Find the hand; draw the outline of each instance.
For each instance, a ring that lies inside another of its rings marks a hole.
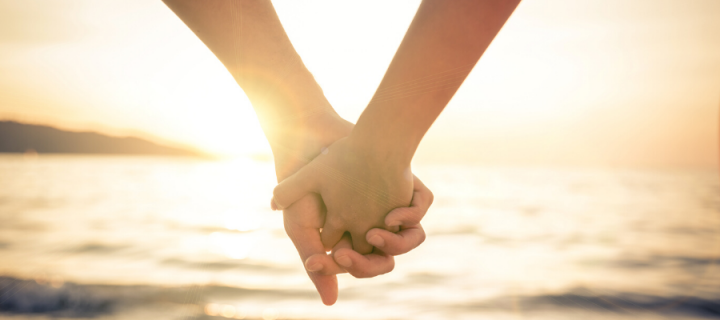
[[[336,116],[324,114],[318,117],[312,118],[310,124],[306,121],[298,122],[291,126],[278,127],[272,134],[266,134],[273,150],[277,179],[282,180],[304,166],[320,153],[321,148],[330,144],[340,138],[347,136],[354,125]],[[307,195],[283,211],[283,219],[286,232],[296,248],[303,263],[312,255],[327,255],[321,242],[319,229],[323,226],[325,219],[325,207],[318,195]],[[336,273],[312,273],[306,270],[325,305],[331,305],[336,302],[338,295],[338,287]]]
[[[358,146],[364,145],[351,138],[343,138],[338,140],[307,165],[291,176],[282,181],[274,190],[273,203],[274,208],[284,208],[307,195],[313,193],[320,194],[327,209],[327,213],[321,236],[322,241],[326,249],[331,249],[341,240],[346,231],[350,233],[353,250],[363,254],[372,252],[373,248],[365,239],[365,234],[372,228],[390,228],[385,223],[385,218],[388,212],[395,208],[409,206],[412,198],[413,188],[412,176],[409,169],[409,164],[398,163],[375,157],[371,151]]]
[[[425,234],[419,222],[427,211],[433,200],[433,194],[419,179],[415,178],[415,188],[411,206],[395,209],[388,214],[385,220],[387,224],[395,225],[400,224],[400,231],[396,234],[383,229],[373,229],[368,232],[367,238],[380,237],[385,242],[380,247],[387,249],[386,253],[379,251],[366,255],[362,255],[351,249],[351,241],[346,236],[334,249],[332,255],[327,255],[320,240],[319,228],[323,225],[325,212],[321,201],[318,195],[309,195],[296,202],[284,211],[284,223],[287,234],[293,242],[306,268],[307,273],[315,285],[324,304],[331,305],[337,300],[338,292],[336,274],[347,272],[358,278],[365,278],[372,277],[392,271],[394,267],[394,259],[392,255],[398,255],[406,253],[420,245],[425,240]],[[341,267],[333,258],[343,262],[349,260],[350,264],[345,263]],[[376,241],[370,240],[376,246]]]
[[[418,178],[414,176],[414,191],[411,206],[394,209],[385,217],[385,223],[390,226],[400,226],[400,231],[395,233],[379,228],[372,229],[366,234],[366,238],[369,243],[381,250],[367,255],[360,254],[350,248],[350,240],[346,237],[333,249],[332,258],[324,253],[310,256],[305,263],[308,270],[313,274],[330,275],[347,271],[356,278],[367,278],[390,272],[394,267],[394,260],[392,256],[406,253],[420,245],[425,239],[425,234],[420,224],[421,220],[433,201],[433,194]]]
[[[391,271],[394,266],[394,258],[387,254],[374,254],[363,256],[349,249],[345,249],[337,252],[345,252],[352,261],[352,267],[342,268],[327,254],[321,241],[319,229],[325,224],[325,209],[318,195],[307,195],[283,211],[285,230],[297,249],[309,275],[325,304],[332,305],[337,299],[338,294],[336,273],[347,272],[357,277],[370,277]],[[276,168],[279,180],[285,178],[304,166],[320,153],[321,148],[331,144],[338,139],[348,135],[353,125],[336,116],[314,118],[313,123],[285,131],[293,134],[279,135],[269,140],[274,151]],[[394,224],[400,220],[400,235],[381,229],[373,229],[368,234],[368,238],[373,235],[378,235],[385,240],[385,245],[389,248],[403,248],[403,250],[387,250],[392,254],[404,253],[418,246],[424,240],[425,235],[418,223],[427,211],[432,201],[433,195],[417,178],[414,184],[415,190],[411,207],[393,210],[386,218],[386,222]]]

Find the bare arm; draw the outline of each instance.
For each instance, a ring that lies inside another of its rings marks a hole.
[[[298,145],[298,135],[309,143],[320,140],[325,136],[334,135],[335,139],[324,141],[328,144],[339,137],[349,134],[352,125],[338,116],[325,97],[321,89],[293,47],[270,1],[227,1],[163,0],[166,4],[204,43],[224,65],[249,98],[276,157],[300,157],[308,161],[315,156],[323,144],[312,145],[312,153],[307,152],[311,148],[304,143]],[[279,179],[298,169],[296,168],[277,168]]]
[[[516,7],[520,0],[423,0],[412,22],[376,93],[359,119],[351,136],[377,156],[407,166],[424,135],[445,107]]]
[[[327,155],[321,155],[295,174],[283,181],[275,188],[273,201],[276,207],[283,208],[308,193],[320,193],[329,212],[321,235],[324,244],[328,249],[345,237],[345,232],[350,232],[354,250],[363,253],[375,250],[363,236],[371,228],[391,228],[384,220],[385,214],[394,208],[410,205],[412,187],[410,162],[423,136],[447,104],[518,4],[520,0],[423,0],[410,26],[377,91],[348,138],[339,140],[330,147]],[[335,256],[337,262],[343,265],[341,255],[339,251]]]
[[[292,46],[270,1],[266,0],[250,1],[221,0],[209,1],[180,0],[164,0],[167,6],[200,38],[225,66],[250,99],[273,151],[278,179],[283,179],[302,167],[319,154],[321,149],[348,135],[353,125],[338,116]],[[374,276],[391,270],[395,262],[391,256],[383,255],[361,256],[355,252],[346,252],[356,263],[351,267],[342,269],[327,255],[321,242],[319,229],[323,226],[325,215],[324,207],[317,195],[307,195],[283,212],[285,228],[308,269],[308,273],[326,304],[333,304],[337,298],[337,286],[336,273],[348,271],[355,276]],[[390,220],[395,216],[407,229],[395,235],[384,230],[374,230],[371,235],[383,238],[390,254],[400,254],[408,251],[420,244],[425,237],[418,223],[432,202],[426,201],[387,216]],[[432,194],[425,186],[414,190],[419,197],[431,200]]]

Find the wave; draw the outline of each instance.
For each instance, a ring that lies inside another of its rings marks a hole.
[[[691,273],[697,273],[699,268],[708,268],[720,265],[720,258],[714,257],[693,256],[673,255],[659,255],[643,256],[638,255],[634,256],[623,256],[609,260],[590,259],[581,261],[583,264],[598,265],[621,269],[637,269],[666,268],[675,268]]]
[[[23,280],[6,277],[0,277],[0,312],[28,314],[49,314],[66,317],[89,317],[110,312],[114,301],[108,297],[99,296],[81,286],[71,284],[67,284],[57,287],[41,284],[33,280]]]
[[[164,265],[189,269],[221,271],[231,270],[256,272],[260,271],[275,274],[296,272],[297,269],[293,268],[282,267],[260,264],[252,264],[232,259],[223,260],[219,261],[205,262],[190,261],[178,258],[170,258],[161,261],[160,263]]]
[[[582,310],[597,313],[630,314],[639,313],[654,313],[666,315],[689,316],[695,316],[720,319],[720,299],[694,296],[666,296],[631,293],[615,293],[595,294],[589,289],[574,289],[563,293],[522,296],[509,296],[473,303],[459,305],[455,307],[472,310],[495,310],[499,309],[516,310],[527,312],[553,310]]]
[[[21,314],[41,314],[53,317],[77,318],[94,317],[106,314],[124,313],[136,308],[169,308],[173,306],[190,306],[200,311],[208,303],[219,301],[241,301],[247,299],[272,303],[286,299],[291,300],[306,300],[311,303],[320,303],[315,290],[261,289],[242,288],[216,285],[173,287],[134,285],[89,285],[66,283],[60,285],[9,277],[0,277],[0,313]],[[720,319],[720,300],[716,297],[682,296],[668,296],[628,293],[612,293],[594,294],[592,290],[579,288],[555,294],[548,294],[517,296],[506,296],[469,303],[436,305],[440,310],[478,312],[515,311],[520,310],[527,313],[548,311],[563,312],[571,310],[582,310],[594,313],[617,314],[653,313],[678,317],[691,316]],[[365,300],[368,296],[354,289],[343,292],[343,300]],[[429,275],[418,275],[425,278]]]
[[[105,314],[124,312],[134,308],[149,308],[153,306],[164,308],[175,306],[195,306],[200,310],[207,303],[217,299],[225,300],[251,298],[255,300],[274,301],[281,299],[297,299],[318,300],[315,290],[261,289],[251,289],[216,285],[173,287],[167,287],[144,285],[107,285],[63,283],[47,283],[43,281],[21,279],[0,276],[0,313],[21,314],[43,314],[55,317],[77,318],[94,317]]]

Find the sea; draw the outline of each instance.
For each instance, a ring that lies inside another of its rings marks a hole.
[[[323,306],[283,226],[281,213],[270,211],[269,200],[276,181],[272,162],[242,158],[218,160],[173,157],[55,155],[0,155],[0,319],[367,319],[720,319],[720,181],[717,169],[647,169],[489,166],[446,164],[414,165],[413,170],[435,194],[435,201],[422,222],[428,238],[419,248],[397,257],[393,272],[368,279],[356,279],[346,274],[339,276],[340,296],[335,306]]]

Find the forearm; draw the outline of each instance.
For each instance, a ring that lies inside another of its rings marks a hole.
[[[207,46],[225,66],[250,99],[266,135],[275,149],[277,140],[282,140],[300,127],[309,125],[314,122],[313,118],[328,115],[337,116],[324,96],[321,90],[293,47],[270,1],[236,1],[232,0],[212,1],[178,0],[163,0],[166,4]]]
[[[515,8],[520,0],[453,0],[424,0],[418,10],[376,93],[359,119],[351,137],[383,159],[392,162],[409,164],[423,136],[450,100]]]

